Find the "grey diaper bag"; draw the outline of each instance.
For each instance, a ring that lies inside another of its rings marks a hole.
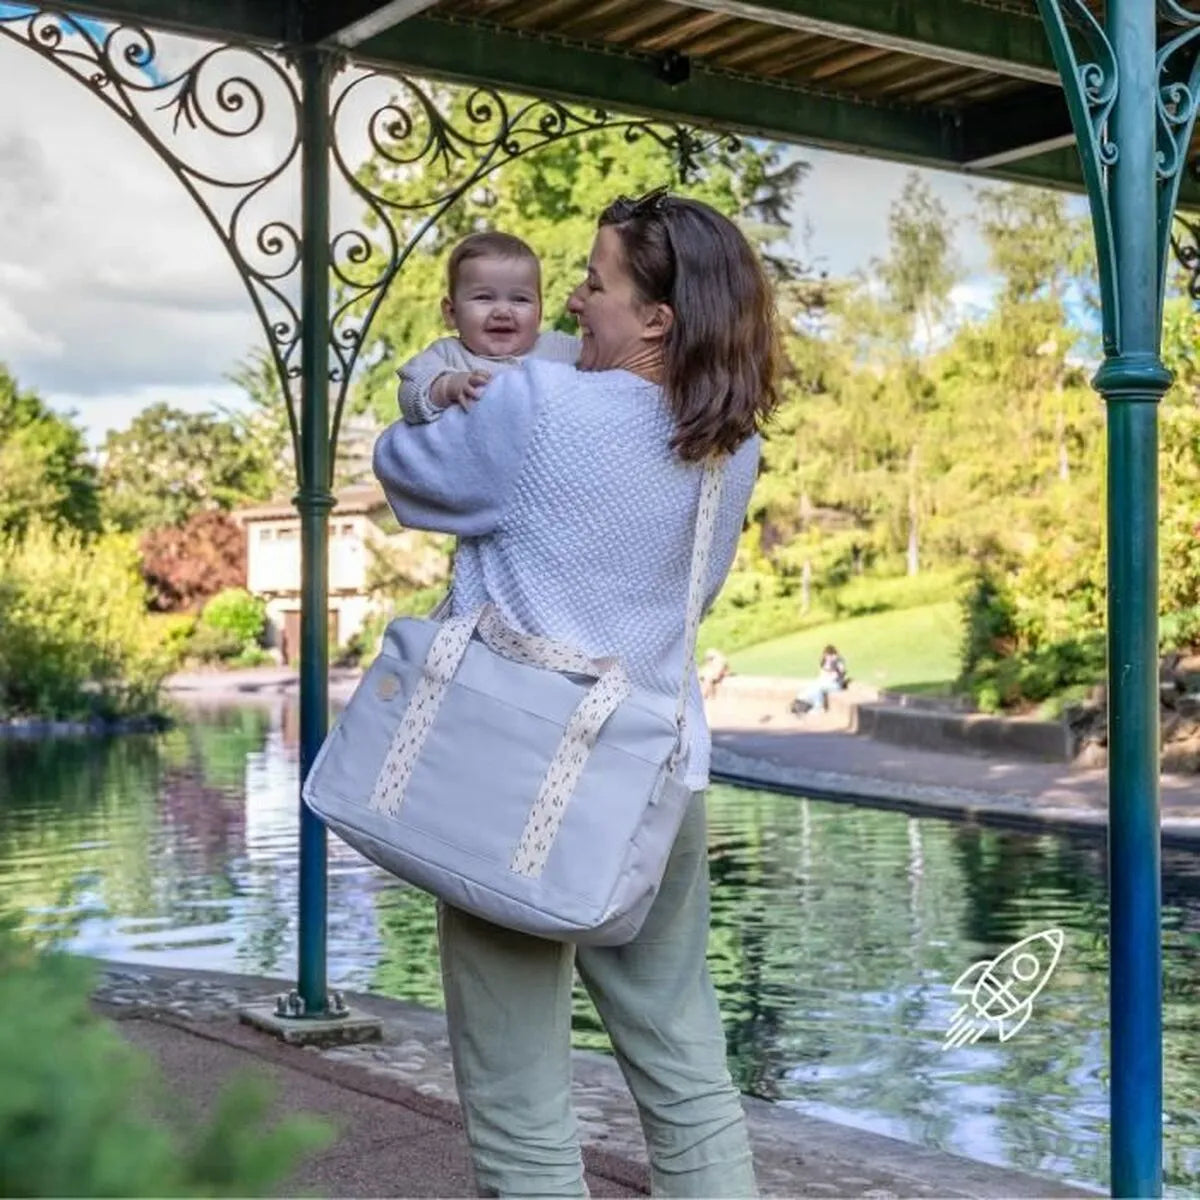
[[[452,619],[400,618],[389,624],[380,652],[326,739],[302,788],[304,801],[344,841],[386,870],[462,910],[499,925],[550,939],[602,945],[622,944],[636,937],[658,889],[691,793],[682,778],[687,693],[722,482],[721,467],[713,462],[703,469],[687,598],[684,673],[675,701],[634,688],[618,658],[591,658],[572,646],[511,628],[491,603]]]

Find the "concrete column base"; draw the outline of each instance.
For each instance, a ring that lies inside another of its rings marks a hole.
[[[382,1024],[379,1019],[365,1014],[350,1012],[345,1016],[326,1018],[295,1017],[279,1015],[271,1005],[252,1005],[238,1009],[238,1017],[241,1022],[267,1033],[290,1045],[322,1047],[380,1041],[382,1037]]]

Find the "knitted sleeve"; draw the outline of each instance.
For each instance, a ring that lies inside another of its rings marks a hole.
[[[393,423],[379,438],[374,449],[374,468],[398,520],[406,527],[450,533],[462,537],[479,537],[494,531],[505,512],[531,442],[541,401],[527,367],[503,371],[489,384],[480,401],[469,413],[455,406],[444,411],[438,421],[426,424]]]
[[[443,374],[468,369],[460,344],[453,338],[441,338],[407,361],[399,370],[398,403],[404,420],[411,424],[428,423],[439,419],[444,411],[432,403],[430,394],[433,383]]]

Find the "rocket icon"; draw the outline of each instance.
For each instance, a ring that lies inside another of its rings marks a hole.
[[[1025,938],[1008,948],[994,960],[981,960],[971,965],[953,984],[952,993],[969,998],[953,1015],[942,1049],[976,1043],[990,1027],[996,1026],[1000,1042],[1005,1042],[1023,1028],[1031,1014],[1033,1001],[1041,992],[1058,963],[1064,943],[1064,935],[1060,929],[1048,929]]]

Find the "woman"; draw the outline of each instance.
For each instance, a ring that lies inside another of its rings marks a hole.
[[[620,199],[603,212],[584,280],[567,302],[582,334],[579,367],[536,360],[496,376],[470,414],[451,408],[430,425],[390,427],[377,444],[374,467],[402,524],[458,534],[452,607],[456,615],[491,600],[515,627],[575,644],[590,655],[618,654],[635,685],[673,697],[688,670],[686,778],[694,793],[654,905],[636,941],[620,947],[574,947],[502,929],[444,905],[438,924],[453,1064],[478,1183],[485,1195],[586,1195],[570,1096],[570,999],[576,967],[601,1016],[642,1116],[656,1195],[748,1196],[756,1190],[740,1099],[728,1072],[722,1026],[707,966],[708,886],[703,791],[708,782],[709,740],[694,664],[684,662],[685,605],[702,462],[714,454],[728,458],[705,596],[711,605],[731,566],[757,469],[759,426],[775,404],[776,346],[772,300],[758,261],[737,227],[706,205],[656,192],[637,201]]]

